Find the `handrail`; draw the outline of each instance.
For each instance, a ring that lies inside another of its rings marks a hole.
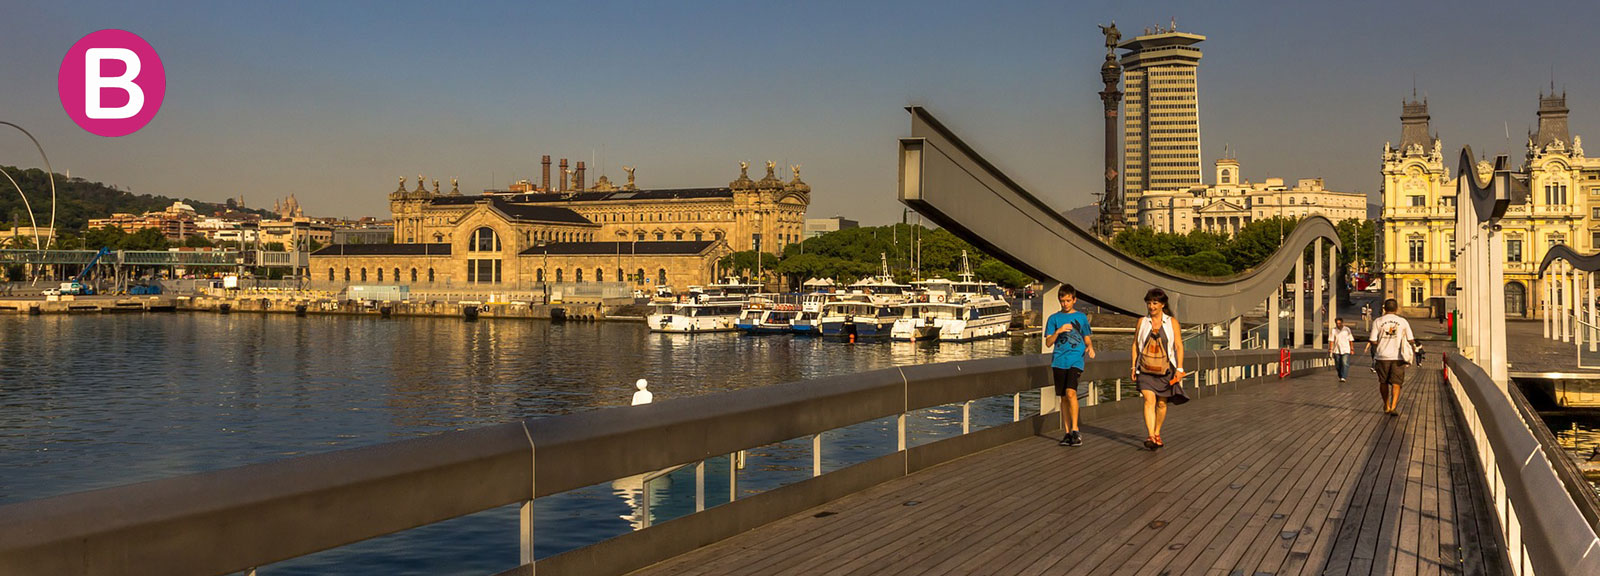
[[[1600,574],[1600,539],[1566,491],[1542,447],[1513,405],[1507,393],[1498,387],[1484,370],[1459,354],[1446,354],[1445,363],[1454,398],[1471,431],[1487,486],[1499,517],[1500,537],[1515,568],[1521,567],[1524,559],[1535,574]]]
[[[903,367],[499,425],[0,506],[0,574],[215,574],[239,571],[473,513],[664,468],[836,429],[924,408],[1022,392],[1048,385],[1048,357],[1043,354]],[[1264,374],[1279,361],[1275,351],[1208,351],[1186,355],[1186,366],[1195,372]],[[1084,379],[1117,378],[1130,362],[1126,351],[1088,361]],[[1297,367],[1322,366],[1320,350],[1295,350]],[[935,443],[977,450],[964,436]],[[907,458],[902,425],[900,458]],[[1214,370],[1250,366],[1264,370]],[[902,475],[913,466],[895,467]]]

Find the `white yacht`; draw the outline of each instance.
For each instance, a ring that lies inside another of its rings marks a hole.
[[[915,341],[936,339],[945,321],[960,318],[963,313],[963,304],[940,300],[934,301],[926,301],[920,296],[918,301],[904,304],[905,313],[893,324],[890,335],[893,340]]]
[[[680,303],[664,303],[656,305],[656,312],[647,316],[647,325],[652,332],[682,333],[698,333],[734,331],[744,302],[741,298],[700,294]]]
[[[938,323],[938,340],[959,342],[1004,335],[1008,333],[1012,318],[1011,307],[1002,299],[991,297],[982,297],[965,301],[961,304],[960,316],[956,318],[942,319]]]
[[[823,304],[833,299],[834,295],[830,293],[820,292],[813,292],[801,296],[801,303],[798,311],[790,322],[792,332],[802,335],[821,335],[820,325],[821,309]]]
[[[875,331],[878,306],[871,297],[861,294],[843,294],[832,300],[822,304],[819,311],[818,325],[822,336],[839,337],[859,335],[856,324],[857,318],[861,319],[863,324],[869,324],[868,332]]]

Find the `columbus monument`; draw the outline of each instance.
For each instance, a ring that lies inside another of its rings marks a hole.
[[[1100,94],[1104,106],[1105,134],[1105,189],[1101,196],[1099,219],[1096,224],[1095,233],[1108,239],[1114,236],[1126,226],[1120,186],[1118,139],[1118,111],[1123,95],[1119,88],[1122,70],[1115,54],[1121,35],[1113,21],[1109,26],[1099,26],[1105,38],[1106,52],[1105,60],[1100,70],[1105,87]]]

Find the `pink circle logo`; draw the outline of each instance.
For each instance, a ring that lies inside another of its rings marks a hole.
[[[166,77],[161,60],[151,45],[137,35],[123,30],[107,29],[88,34],[73,45],[63,58],[58,75],[58,92],[64,110],[71,119],[88,132],[105,137],[119,137],[138,131],[148,124],[158,113],[165,95]]]

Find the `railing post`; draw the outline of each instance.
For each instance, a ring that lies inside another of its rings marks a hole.
[[[1121,379],[1117,378],[1115,381],[1115,388],[1116,400],[1119,401],[1122,399],[1123,394],[1122,390],[1123,388]]]
[[[1596,324],[1595,280],[1595,272],[1586,272],[1585,276],[1587,280],[1587,290],[1583,308],[1588,311],[1588,329],[1592,330]],[[1600,338],[1600,334],[1596,334],[1591,332],[1588,340],[1590,352],[1600,351],[1600,346],[1597,346],[1597,338]]]
[[[897,418],[897,450],[903,452],[907,450],[908,443],[907,440],[906,414],[902,412]]]
[[[697,513],[705,510],[705,460],[699,460],[695,466],[695,481],[696,485],[695,500],[695,509]]]
[[[966,434],[970,433],[971,413],[972,400],[969,400],[962,403],[962,433]]]
[[[738,452],[734,452],[729,455],[729,503],[734,502],[737,497],[737,486],[738,482],[737,476],[738,466],[737,464]]]
[[[1552,318],[1551,309],[1553,298],[1552,268],[1547,270],[1542,279],[1543,295],[1542,301],[1539,307],[1543,318],[1542,322],[1544,335],[1547,339],[1552,337]]]
[[[1093,406],[1097,405],[1099,400],[1098,381],[1091,381],[1089,384],[1089,397],[1087,401],[1087,406]],[[1076,392],[1069,390],[1068,393],[1072,394],[1076,394]]]
[[[1282,337],[1279,322],[1279,317],[1282,294],[1282,283],[1280,277],[1278,286],[1269,297],[1268,306],[1268,334],[1264,341],[1263,349],[1270,350],[1275,350],[1282,347]]]
[[[813,477],[818,477],[822,475],[822,435],[820,433],[812,435],[813,465]]]
[[[1013,422],[1017,422],[1020,421],[1020,392],[1013,394]]]

